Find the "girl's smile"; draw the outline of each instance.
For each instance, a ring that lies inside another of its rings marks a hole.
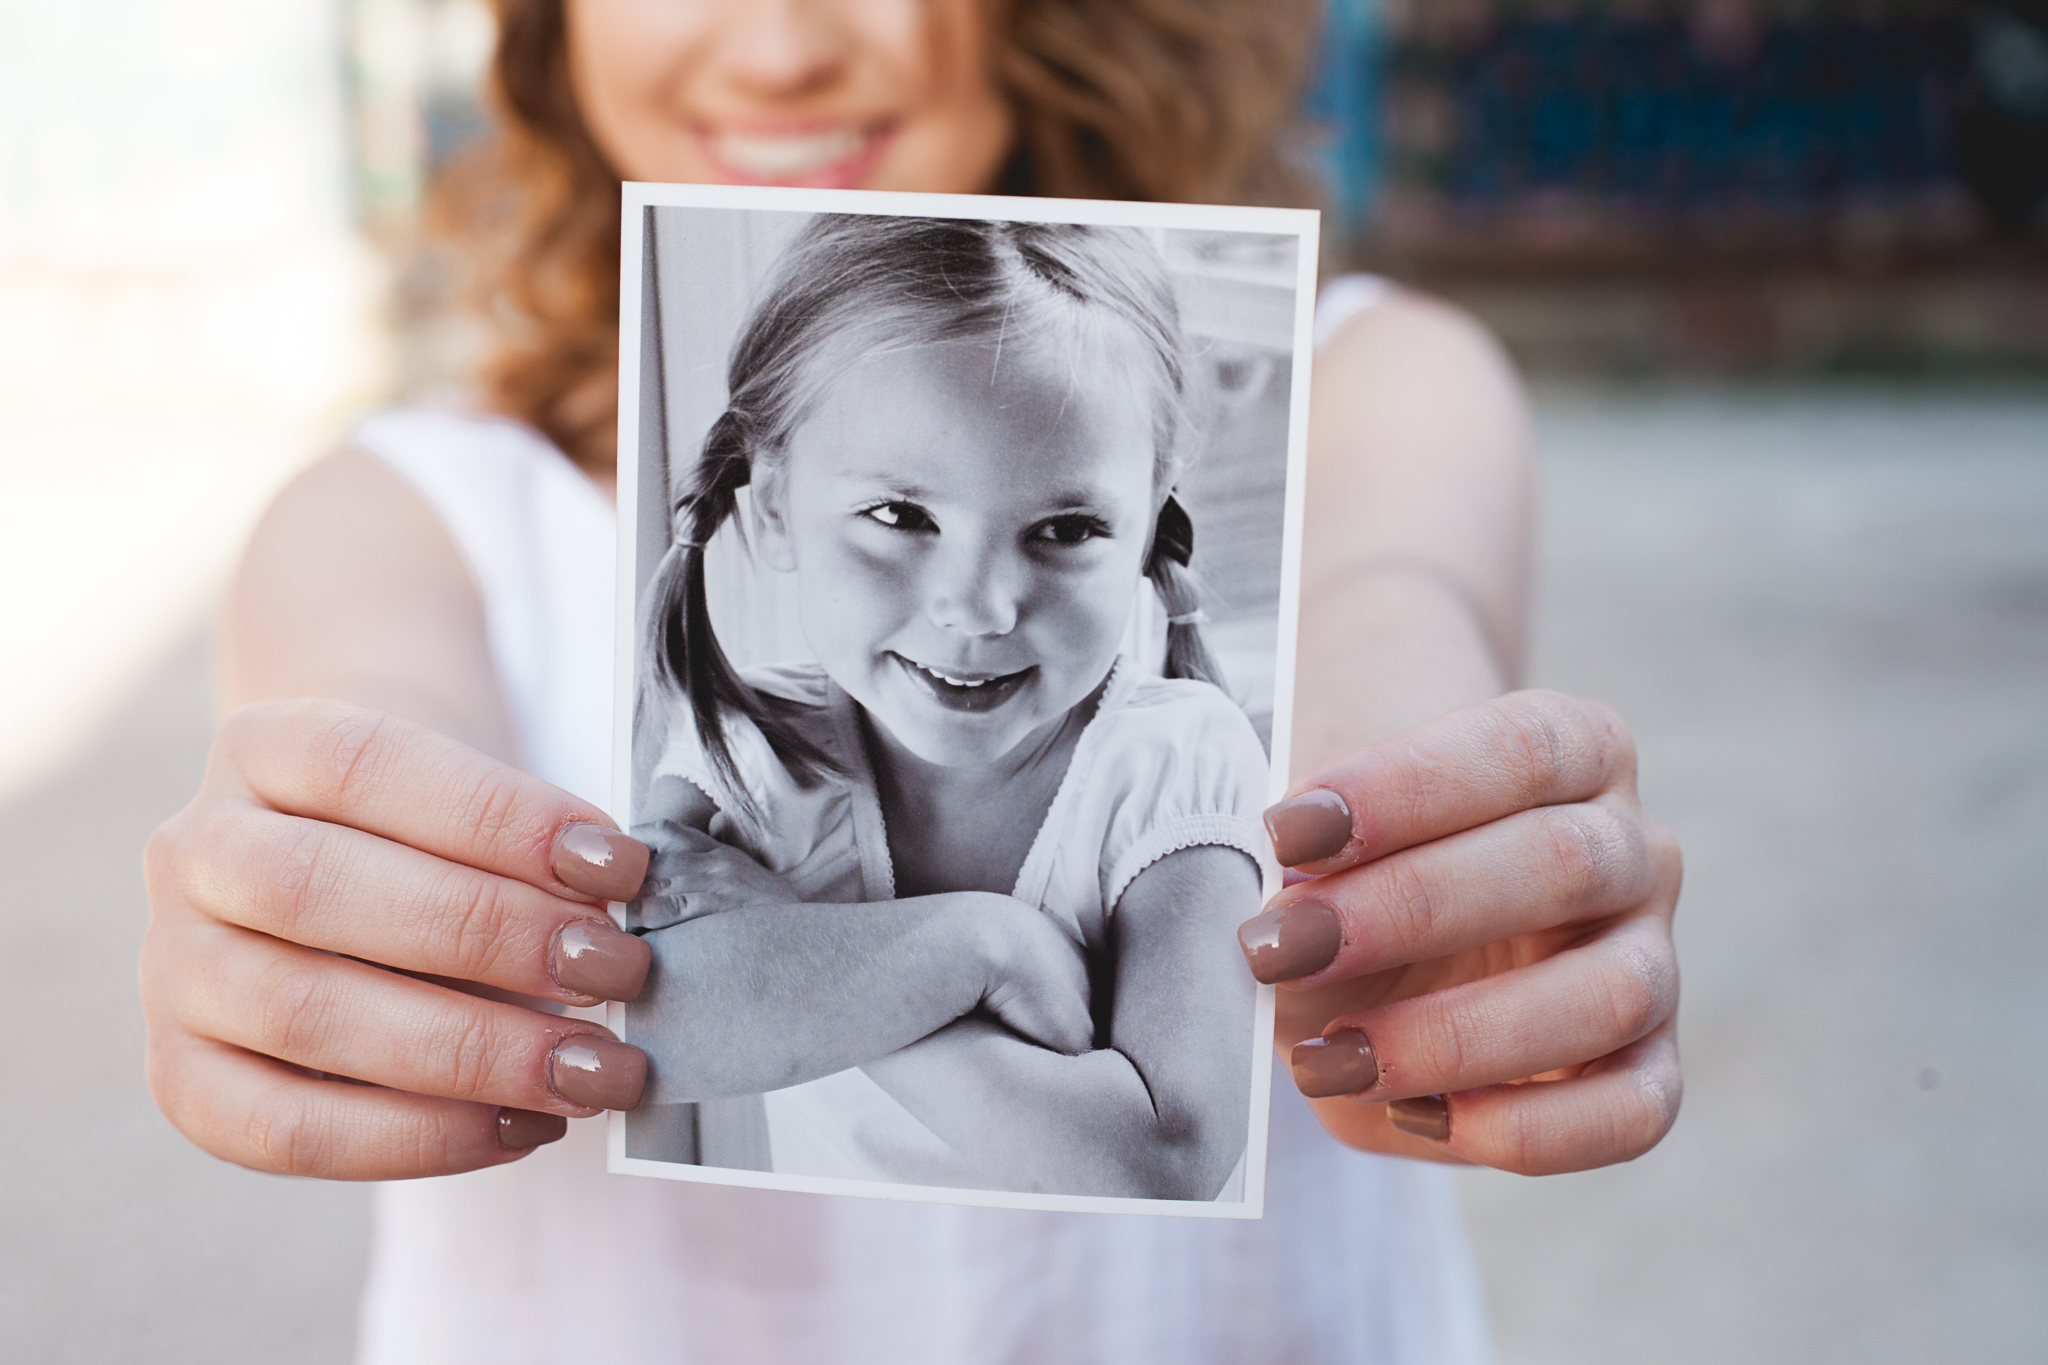
[[[949,765],[992,763],[1064,716],[1099,686],[1115,659],[1139,584],[1155,506],[1153,407],[1124,346],[1098,335],[1067,346],[971,338],[879,351],[849,365],[790,436],[784,460],[759,482],[762,555],[773,567],[795,573],[804,633],[826,671],[896,741],[925,761]]]

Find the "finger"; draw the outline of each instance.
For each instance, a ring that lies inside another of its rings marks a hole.
[[[1669,1021],[1646,1037],[1572,1078],[1497,1086],[1445,1096],[1442,1120],[1449,1134],[1437,1144],[1449,1153],[1473,1162],[1521,1174],[1542,1175],[1590,1169],[1638,1157],[1659,1143],[1677,1118],[1683,1093],[1674,1022]],[[1415,1134],[1432,1116],[1428,1102],[1408,1101],[1415,1111],[1404,1130]]]
[[[391,1180],[451,1174],[515,1161],[567,1132],[563,1118],[309,1077],[280,1062],[221,1043],[187,1035],[167,1044],[151,1039],[149,1081],[158,1102],[175,1126],[212,1155],[258,1170],[324,1179]]]
[[[635,1107],[646,1080],[646,1056],[596,1025],[473,996],[224,925],[209,931],[208,951],[187,955],[200,964],[180,1001],[179,1021],[188,1031],[304,1067],[423,1095],[573,1116]]]
[[[1307,989],[1531,933],[1618,914],[1660,894],[1660,868],[1631,804],[1607,800],[1529,809],[1374,861],[1287,888],[1238,931],[1242,948],[1257,980]]]
[[[1621,720],[1606,706],[1552,692],[1518,692],[1449,713],[1318,770],[1299,783],[1289,797],[1266,812],[1266,822],[1280,863],[1316,874],[1327,873],[1537,806],[1583,801],[1634,776],[1634,744]]]
[[[218,747],[242,775],[256,798],[280,811],[362,829],[441,857],[526,882],[561,896],[628,901],[636,893],[646,868],[647,846],[619,832],[605,813],[553,786],[414,722],[341,703],[317,699],[252,705],[234,714],[223,728]]]
[[[1678,970],[1668,933],[1655,917],[1641,916],[1623,922],[1578,946],[1523,967],[1333,1020],[1320,1037],[1296,1045],[1290,1059],[1298,1087],[1313,1099],[1346,1094],[1366,1103],[1479,1088],[1575,1067],[1620,1051],[1663,1025],[1677,1009]]]
[[[185,887],[195,902],[216,917],[271,936],[411,971],[482,983],[521,993],[579,1004],[637,998],[652,958],[648,946],[584,902],[567,900],[520,881],[468,867],[362,831],[236,803],[214,818],[206,837],[192,841]]]

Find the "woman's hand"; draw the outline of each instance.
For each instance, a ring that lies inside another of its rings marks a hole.
[[[1449,1157],[1528,1174],[1578,1170],[1634,1158],[1657,1143],[1675,1120],[1682,1090],[1674,1029],[1680,983],[1670,929],[1682,875],[1677,842],[1637,801],[1634,744],[1618,717],[1601,705],[1547,692],[1520,692],[1449,713],[1316,771],[1266,816],[1280,859],[1315,878],[1287,888],[1239,934],[1258,979],[1281,983],[1278,1044],[1289,1047],[1294,1077],[1332,1133],[1355,1147]]]
[[[564,1134],[567,1118],[635,1107],[645,1079],[645,1056],[595,1024],[453,989],[442,980],[569,1007],[637,997],[650,959],[644,943],[612,926],[603,903],[637,894],[648,855],[590,805],[416,723],[337,702],[303,701],[245,706],[220,731],[201,792],[152,837],[145,860],[152,914],[140,965],[151,1085],[159,1105],[181,1131],[211,1153],[260,1170],[334,1178],[387,1179],[450,1173],[504,1163]]]

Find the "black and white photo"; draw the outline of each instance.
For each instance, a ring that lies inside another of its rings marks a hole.
[[[616,805],[654,863],[624,922],[655,950],[647,988],[609,1022],[650,1059],[643,1104],[612,1119],[613,1171],[794,1189],[1019,1206],[1257,1217],[1261,1207],[1273,999],[1247,975],[1233,932],[1280,884],[1259,813],[1284,788],[1316,215],[1295,211],[628,184],[624,251]]]

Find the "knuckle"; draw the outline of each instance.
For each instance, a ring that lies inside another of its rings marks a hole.
[[[333,1029],[336,1001],[324,960],[306,961],[293,954],[280,954],[258,971],[250,992],[256,1036],[262,1041],[261,1050],[287,1060],[308,1063],[322,1056]]]
[[[464,805],[464,814],[484,847],[495,850],[523,840],[529,832],[525,827],[522,782],[515,771],[480,757],[466,778],[469,793]]]
[[[1497,1125],[1496,1151],[1489,1163],[1500,1169],[1519,1174],[1541,1174],[1548,1168],[1551,1153],[1557,1145],[1559,1125],[1549,1106],[1526,1103],[1509,1103],[1500,1115]]]
[[[437,1093],[455,1099],[476,1099],[492,1091],[500,1052],[498,1031],[489,1014],[481,1010],[472,1010],[438,1045],[439,1053],[434,1073],[438,1079]]]
[[[502,961],[510,913],[504,886],[495,879],[471,876],[451,869],[445,896],[431,897],[431,903],[450,905],[451,913],[436,918],[446,936],[433,946],[437,962],[447,964],[446,973],[477,982],[494,977]]]
[[[1477,1027],[1467,1008],[1432,1001],[1431,1006],[1420,1011],[1414,1022],[1412,1060],[1407,1070],[1421,1072],[1430,1086],[1436,1090],[1464,1088],[1457,1082],[1467,1073],[1467,1039],[1486,1036],[1484,1027]]]
[[[260,1168],[283,1174],[318,1177],[334,1167],[336,1152],[336,1133],[315,1093],[300,1088],[280,1085],[271,1088],[246,1118],[243,1137],[247,1148]]]
[[[1539,692],[1520,692],[1501,699],[1495,705],[1501,735],[1500,755],[1522,799],[1529,804],[1539,804],[1553,785],[1564,761],[1565,743],[1555,715],[1554,694]]]
[[[320,809],[343,811],[357,807],[364,789],[374,783],[389,761],[393,742],[388,715],[357,709],[330,710],[315,703],[297,703],[312,712],[303,717],[311,732],[306,747],[303,777],[307,791]]]
[[[348,878],[329,826],[318,822],[294,822],[278,830],[260,831],[245,828],[237,831],[233,841],[242,846],[249,867],[254,871],[274,920],[273,927],[292,938],[307,932],[307,926],[318,919]]]
[[[1538,814],[1539,826],[1545,835],[1547,859],[1566,898],[1574,904],[1597,901],[1622,878],[1622,869],[1629,861],[1626,848],[1628,838],[1615,818],[1599,806],[1581,805],[1544,807]]]
[[[1654,953],[1647,944],[1626,941],[1615,946],[1613,968],[1604,978],[1607,1025],[1621,1046],[1641,1039],[1668,1016],[1676,1000],[1676,966],[1667,955]]]
[[[1426,950],[1437,922],[1439,912],[1436,897],[1428,881],[1417,868],[1414,860],[1398,856],[1381,863],[1383,890],[1380,900],[1386,926],[1402,951],[1411,954]]]

